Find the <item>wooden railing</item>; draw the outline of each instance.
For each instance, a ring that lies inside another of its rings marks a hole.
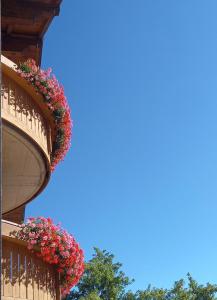
[[[3,221],[2,226],[3,237],[2,266],[2,278],[1,282],[2,298],[0,299],[7,300],[60,300],[59,279],[55,267],[44,262],[34,254],[28,250],[25,243],[15,238],[11,238],[11,232],[19,230],[19,226],[13,223]]]
[[[3,74],[2,79],[2,85],[1,89],[2,93],[1,109],[3,118],[23,131],[29,135],[37,142],[47,155],[49,158],[49,147],[50,149],[49,140],[50,140],[49,136],[50,134],[48,125],[39,108],[32,99],[28,93],[24,90],[12,79],[8,76]]]
[[[26,80],[20,77],[17,73],[15,64],[3,56],[1,56],[2,77],[1,96],[1,114],[3,119],[17,127],[29,136],[35,142],[40,146],[50,162],[52,147],[52,139],[54,128],[53,119],[50,112],[45,104],[44,104],[42,96],[35,92],[34,88],[28,84]]]
[[[1,69],[2,73],[1,96],[1,114],[3,126],[2,134],[3,140],[3,195],[3,214],[11,211],[30,201],[38,195],[46,186],[50,178],[51,170],[50,166],[51,160],[52,146],[55,134],[55,126],[52,114],[48,107],[44,102],[43,96],[35,91],[32,85],[18,74],[15,64],[4,56],[1,56]],[[14,154],[17,154],[16,160]]]

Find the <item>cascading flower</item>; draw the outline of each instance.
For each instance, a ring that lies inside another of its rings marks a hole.
[[[60,276],[61,291],[64,296],[68,294],[73,286],[77,284],[82,275],[84,271],[84,257],[83,252],[76,241],[75,241],[74,237],[60,227],[60,225],[55,225],[51,218],[38,217],[36,218],[29,218],[26,224],[24,223],[21,225],[21,229],[17,232],[13,234],[18,238],[22,240],[27,242],[27,248],[48,263],[53,264],[57,266],[57,272],[59,272]]]
[[[33,59],[28,59],[27,61],[19,64],[17,68],[17,71],[20,76],[25,79],[35,88],[36,92],[42,94],[44,102],[52,113],[54,119],[55,127],[55,136],[52,147],[51,160],[51,170],[53,171],[58,163],[63,160],[66,154],[70,147],[71,134],[72,126],[72,122],[70,114],[70,109],[68,105],[67,100],[65,96],[63,87],[59,83],[54,75],[50,75],[52,71],[50,67],[48,70],[43,70],[38,67]]]

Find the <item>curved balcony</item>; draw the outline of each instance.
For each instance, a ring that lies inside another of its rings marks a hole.
[[[43,102],[42,96],[37,93],[27,81],[19,76],[16,71],[16,66],[9,60],[3,56],[1,57],[2,77],[1,100],[3,130],[3,214],[8,212],[28,202],[38,195],[45,187],[50,177],[50,159],[54,129],[54,123],[50,112]]]
[[[2,292],[1,299],[6,300],[53,300],[60,300],[60,292],[58,276],[55,267],[44,262],[29,251],[26,247],[26,243],[15,238],[11,237],[10,233],[19,230],[19,226],[14,223],[3,221],[2,226],[3,247],[2,256],[2,276],[1,280],[2,286],[1,288]]]

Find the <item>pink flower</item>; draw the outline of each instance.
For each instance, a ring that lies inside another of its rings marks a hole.
[[[30,238],[34,238],[35,236],[35,232],[30,232],[29,235]]]
[[[51,155],[51,170],[53,171],[58,163],[63,160],[66,154],[69,149],[70,145],[72,126],[72,121],[70,115],[70,110],[68,105],[67,100],[64,94],[64,90],[57,80],[54,75],[51,75],[51,69],[45,70],[39,69],[34,60],[28,59],[25,63],[21,63],[17,71],[20,76],[24,78],[28,81],[33,85],[37,92],[41,93],[44,98],[44,101],[47,106],[52,112],[57,111],[61,109],[62,113],[65,109],[65,113],[64,113],[56,119],[54,117],[54,122],[56,125],[56,130],[54,138],[53,145],[56,145],[56,143],[59,143],[59,138],[57,133],[61,131],[62,135],[61,140],[63,141],[55,150],[55,147]]]
[[[48,263],[57,265],[57,269],[60,274],[62,285],[62,294],[66,295],[70,290],[79,280],[83,273],[84,269],[84,257],[83,252],[71,234],[60,228],[60,225],[55,225],[52,220],[53,219],[47,218],[39,217],[37,218],[30,218],[25,226],[22,226],[20,231],[17,233],[17,237],[27,242],[27,248],[32,251],[36,253],[36,255]],[[37,249],[32,248],[35,245],[37,245]]]

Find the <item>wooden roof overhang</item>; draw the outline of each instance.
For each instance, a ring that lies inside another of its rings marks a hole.
[[[26,60],[28,58],[34,58],[39,66],[40,65],[42,52],[43,40],[44,35],[53,19],[55,16],[59,15],[61,0],[1,0],[1,19],[2,47],[2,54],[16,63]]]

